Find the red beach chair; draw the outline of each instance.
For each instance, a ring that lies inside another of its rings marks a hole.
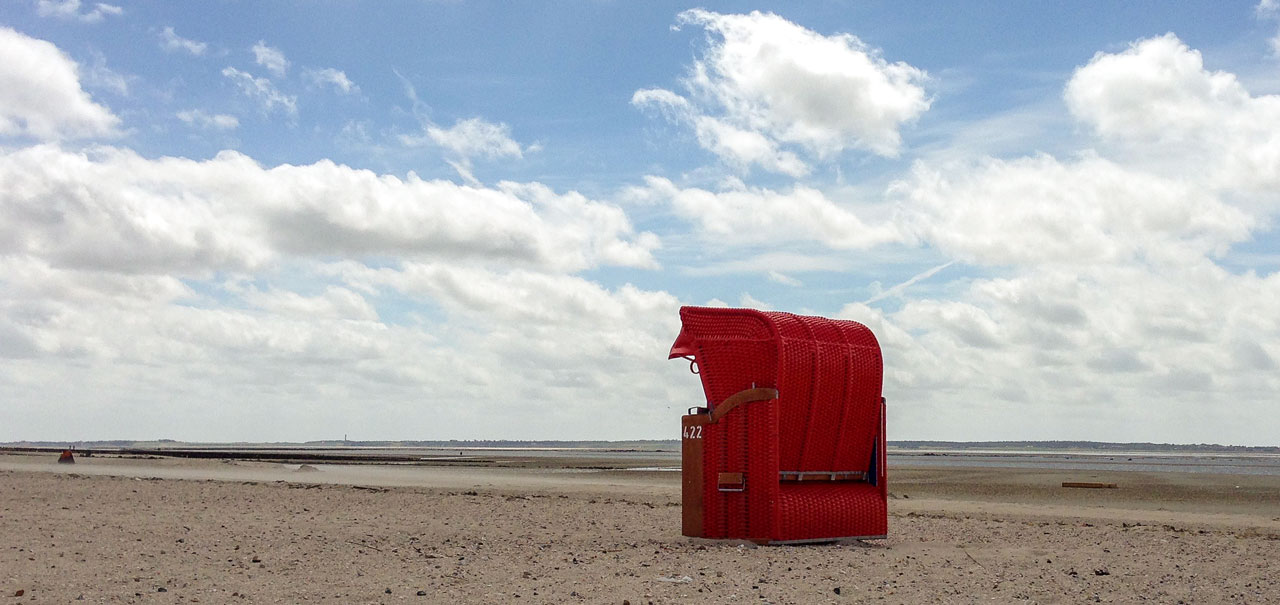
[[[822,541],[843,538],[884,538],[887,533],[887,487],[885,461],[885,409],[882,395],[882,360],[879,345],[870,330],[858,322],[744,309],[684,307],[680,310],[682,328],[668,358],[685,357],[700,376],[708,404],[683,417],[683,534],[692,537],[746,539],[759,543]]]

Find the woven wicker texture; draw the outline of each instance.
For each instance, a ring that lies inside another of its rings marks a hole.
[[[868,483],[783,483],[778,504],[781,525],[778,540],[805,540],[838,537],[869,536],[882,536],[887,534],[887,504],[881,496],[880,489]]]
[[[692,349],[710,408],[741,390],[757,387],[778,388],[779,399],[742,405],[706,428],[704,469],[704,538],[745,538],[763,542],[885,535],[887,527],[887,488],[884,474],[883,451],[882,363],[879,346],[870,330],[857,322],[742,309],[683,307],[680,313],[683,326],[679,341],[682,351]],[[779,482],[779,472],[867,472],[871,482]],[[740,492],[721,491],[716,480],[721,472],[745,473],[746,489]]]

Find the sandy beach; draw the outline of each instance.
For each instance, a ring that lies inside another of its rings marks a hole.
[[[888,540],[780,547],[690,539],[679,535],[679,473],[578,469],[572,463],[493,465],[343,465],[96,456],[61,466],[48,454],[0,454],[0,599],[7,603],[402,603],[691,603],[995,602],[1240,603],[1280,602],[1280,480],[1278,476],[1088,471],[930,468],[890,469],[890,536]],[[1110,482],[1118,489],[1068,489],[1062,481]]]

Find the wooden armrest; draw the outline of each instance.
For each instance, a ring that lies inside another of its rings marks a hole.
[[[754,388],[741,391],[733,395],[714,407],[711,414],[710,423],[715,423],[737,406],[747,403],[758,401],[765,401],[778,398],[779,394],[778,389],[768,388]]]

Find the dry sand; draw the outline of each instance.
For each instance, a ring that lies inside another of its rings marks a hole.
[[[739,542],[695,540],[679,536],[679,473],[572,472],[568,469],[375,466],[298,465],[163,459],[81,458],[76,465],[58,465],[50,455],[0,455],[0,603],[290,603],[324,601],[338,603],[648,603],[1033,602],[1280,603],[1280,477],[985,469],[891,469],[890,539],[796,547],[761,547]],[[1119,490],[1076,490],[1059,487],[1062,481],[1115,482]]]

